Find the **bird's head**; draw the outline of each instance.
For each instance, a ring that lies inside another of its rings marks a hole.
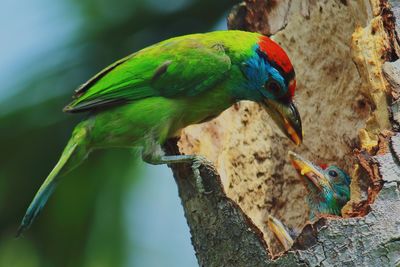
[[[341,208],[350,200],[350,187],[351,179],[343,170],[338,167],[333,165],[328,167],[322,166],[317,166],[293,152],[289,152],[289,156],[293,166],[306,183],[310,193],[308,198],[311,208],[315,210],[316,213],[322,214],[341,215]]]
[[[302,128],[300,116],[296,107],[293,101],[296,86],[295,73],[292,65],[285,51],[276,43],[266,36],[262,36],[254,47],[252,56],[242,64],[242,71],[246,79],[244,90],[245,99],[259,102],[266,110],[278,126],[285,134],[289,138],[298,146],[302,141]]]
[[[288,228],[278,219],[271,215],[270,216],[269,214],[267,223],[268,227],[270,230],[275,236],[286,250],[289,250],[293,245],[296,238],[298,234],[295,231]]]

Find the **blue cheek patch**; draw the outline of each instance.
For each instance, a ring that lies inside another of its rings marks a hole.
[[[244,63],[243,70],[244,73],[247,78],[247,81],[244,87],[249,90],[258,90],[265,97],[271,99],[276,99],[285,95],[287,91],[287,87],[285,84],[284,78],[280,75],[279,71],[272,67],[267,60],[266,57],[261,57],[257,52],[259,48],[257,44],[254,48],[254,55],[251,57]],[[271,92],[267,90],[264,86],[268,79],[272,79],[279,83],[282,92]]]
[[[256,53],[254,56],[244,63],[244,67],[243,70],[247,79],[247,86],[245,86],[249,89],[262,89],[265,83],[268,78],[267,66],[264,60],[259,60],[259,59]]]

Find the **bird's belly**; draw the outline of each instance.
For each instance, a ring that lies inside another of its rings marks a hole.
[[[128,147],[141,146],[150,139],[161,144],[168,138],[173,136],[183,128],[191,124],[199,123],[205,120],[218,115],[224,109],[211,109],[206,107],[200,108],[192,105],[191,109],[187,109],[187,105],[182,101],[160,97],[152,97],[121,106],[98,113],[88,120],[92,120],[91,127],[91,143],[94,148],[119,147]]]
[[[217,101],[211,101],[208,99],[200,99],[196,101],[188,101],[179,105],[184,108],[181,108],[177,113],[172,120],[169,136],[179,136],[181,130],[187,126],[195,124],[203,123],[211,120],[215,118],[222,112],[228,108],[233,104],[227,101],[215,102]]]

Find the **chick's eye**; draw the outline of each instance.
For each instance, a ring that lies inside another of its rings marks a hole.
[[[327,173],[332,177],[337,177],[338,175],[338,173],[336,171],[332,170],[331,170]]]
[[[282,92],[281,87],[277,82],[273,80],[270,80],[266,82],[264,86],[267,91],[276,97],[277,97],[281,96]]]

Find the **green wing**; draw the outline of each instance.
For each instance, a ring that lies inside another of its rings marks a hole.
[[[74,101],[63,109],[67,112],[79,112],[92,110],[129,102],[153,96],[161,96],[170,98],[191,97],[212,88],[227,77],[231,66],[230,58],[225,53],[223,45],[218,42],[203,42],[200,34],[175,38],[151,46],[120,60],[106,68],[76,90],[74,97]]]

